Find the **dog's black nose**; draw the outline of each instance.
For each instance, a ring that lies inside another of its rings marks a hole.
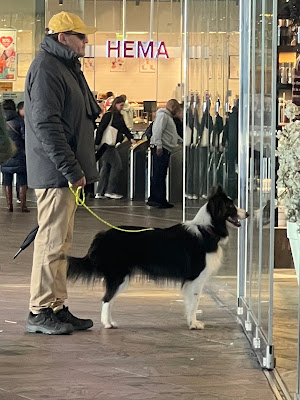
[[[250,215],[247,211],[246,213],[246,217],[247,219]]]

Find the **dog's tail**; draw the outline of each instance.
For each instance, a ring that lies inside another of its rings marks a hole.
[[[89,255],[84,256],[86,257],[80,258],[72,257],[68,257],[68,262],[67,279],[75,281],[79,280],[79,279],[88,283],[97,279],[102,278],[99,276],[95,276],[95,270],[94,266],[89,257]]]

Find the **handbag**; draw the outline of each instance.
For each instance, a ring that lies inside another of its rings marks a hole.
[[[113,118],[113,114],[108,125],[104,131],[100,145],[100,147],[104,144],[106,144],[110,146],[115,146],[116,143],[118,130],[115,128],[111,126]]]

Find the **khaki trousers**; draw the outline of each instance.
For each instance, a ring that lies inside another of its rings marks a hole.
[[[72,243],[74,223],[74,217],[76,209],[76,205],[74,196],[68,188],[53,188],[49,189],[36,189],[38,218],[39,229],[34,242],[33,264],[32,269],[30,293],[30,311],[36,315],[41,309],[50,307],[56,312],[62,308],[65,300],[67,299],[67,285],[66,281],[67,267],[67,263],[66,254]]]

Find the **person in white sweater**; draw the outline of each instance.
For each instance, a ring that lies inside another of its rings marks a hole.
[[[157,111],[155,120],[152,129],[153,133],[150,142],[152,158],[151,184],[150,187],[150,196],[147,203],[149,206],[161,208],[170,208],[174,206],[168,202],[166,198],[166,177],[169,163],[170,153],[173,150],[178,146],[178,141],[182,141],[177,132],[175,123],[173,119],[180,111],[180,105],[176,99],[170,99],[167,103],[165,108],[160,109]]]

